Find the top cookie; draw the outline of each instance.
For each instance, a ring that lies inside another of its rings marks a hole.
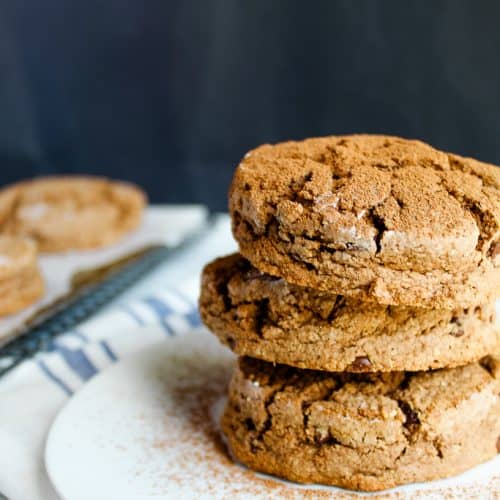
[[[439,151],[421,142],[385,136],[358,135],[309,139],[304,141],[261,146],[247,154],[238,167],[231,186],[229,204],[233,222],[233,231],[243,255],[262,271],[282,277],[292,283],[386,304],[449,308],[464,307],[496,297],[500,288],[500,171],[495,166]]]
[[[37,241],[40,252],[57,252],[75,249],[88,249],[100,247],[113,243],[126,233],[136,228],[140,222],[146,198],[143,192],[133,185],[121,182],[113,182],[103,178],[73,176],[75,177],[50,177],[21,182],[0,190],[0,233],[5,234],[28,236]]]

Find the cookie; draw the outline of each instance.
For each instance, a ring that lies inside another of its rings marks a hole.
[[[458,474],[493,457],[499,452],[500,420],[500,368],[498,360],[490,359],[462,367],[428,372],[395,372],[383,374],[347,374],[300,370],[243,357],[239,362],[231,381],[228,402],[222,418],[222,429],[234,458],[252,469],[302,483],[318,483],[368,491],[380,490],[407,483],[432,480]]]
[[[262,271],[284,278],[291,283],[385,304],[454,309],[486,302],[500,293],[500,170],[492,165],[439,151],[421,142],[383,136],[358,135],[320,138],[262,146],[247,154],[236,170],[230,192],[229,204],[234,234],[243,255]]]
[[[140,223],[146,200],[144,193],[137,187],[127,183],[110,181],[103,178],[91,177],[49,177],[26,181],[8,187],[0,191],[0,233],[29,237],[37,241],[40,252],[61,252],[69,250],[90,249],[102,247],[113,243],[129,232],[135,229]]]
[[[3,316],[15,313],[25,308],[38,300],[43,295],[44,289],[44,283],[37,264],[37,252],[36,245],[30,240],[17,238],[6,236],[0,236],[0,316]]]
[[[203,270],[200,300],[200,313],[205,324],[225,344],[238,354],[303,368],[331,371],[363,372],[408,370],[415,371],[462,365],[476,361],[500,348],[500,325],[496,322],[495,303],[463,309],[426,309],[403,306],[386,306],[289,284],[284,280],[260,272],[241,256],[237,254],[213,261]]]

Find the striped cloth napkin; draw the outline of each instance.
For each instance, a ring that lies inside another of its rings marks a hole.
[[[152,344],[184,333],[200,324],[196,303],[198,294],[200,272],[205,263],[218,256],[233,252],[237,249],[231,234],[229,216],[220,214],[213,229],[200,241],[165,263],[117,299],[99,314],[55,340],[48,351],[24,363],[0,379],[0,500],[3,493],[11,500],[52,500],[58,498],[50,483],[44,468],[44,450],[46,437],[55,417],[74,392],[95,374],[127,355],[140,350]],[[177,225],[184,227],[188,222],[183,215],[186,211],[180,210]],[[171,231],[175,231],[176,225],[171,223]],[[169,213],[175,212],[175,207],[170,207]],[[176,284],[168,289],[164,284]]]
[[[48,352],[39,354],[3,378],[0,383],[0,491],[11,500],[24,499],[57,499],[44,470],[43,457],[46,435],[55,416],[71,395],[89,379],[97,373],[124,356],[161,340],[184,333],[201,324],[195,302],[179,291],[170,289],[158,292],[139,300],[118,306],[79,325],[77,329],[69,331],[55,340],[49,347]]]

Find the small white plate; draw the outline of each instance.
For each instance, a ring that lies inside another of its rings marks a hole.
[[[316,497],[353,498],[360,495],[336,488],[299,486],[252,472],[231,462],[225,451],[214,416],[225,394],[233,357],[204,331],[175,338],[147,349],[115,365],[93,379],[76,394],[56,418],[49,435],[46,448],[46,469],[60,497],[67,500],[190,498],[289,498]],[[378,498],[490,498],[500,489],[500,457],[455,478],[423,484],[404,486],[382,494],[368,495]]]

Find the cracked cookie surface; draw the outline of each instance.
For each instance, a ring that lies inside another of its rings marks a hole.
[[[297,482],[335,485],[353,489],[371,491],[384,489],[411,482],[426,481],[456,474],[496,456],[500,431],[500,367],[498,359],[490,358],[464,367],[427,372],[397,372],[382,374],[361,374],[329,373],[296,369],[247,358],[239,358],[230,386],[228,403],[222,418],[222,428],[232,454],[237,460],[253,469]]]
[[[400,306],[386,306],[289,284],[284,280],[260,272],[241,256],[236,254],[215,260],[203,270],[200,300],[200,313],[205,324],[217,335],[220,340],[238,354],[303,368],[331,371],[367,372],[404,370],[415,371],[462,365],[476,361],[500,348],[500,325],[496,322],[495,304],[453,310],[441,309],[428,309]]]
[[[114,243],[127,233],[135,229],[140,223],[146,200],[144,193],[137,187],[128,183],[112,181],[103,178],[93,177],[68,176],[41,178],[18,183],[0,190],[0,233],[28,237],[35,239],[41,252],[60,252],[75,249],[89,249],[101,247]]]
[[[421,142],[385,136],[358,135],[320,138],[262,146],[248,153],[237,168],[230,191],[229,205],[233,223],[233,232],[243,254],[260,270],[285,278],[289,282],[386,304],[452,308],[486,302],[500,290],[500,170],[492,165],[439,151]]]
[[[43,295],[44,289],[44,283],[37,262],[37,251],[36,246],[31,240],[0,235],[0,317],[18,312],[36,301]]]

